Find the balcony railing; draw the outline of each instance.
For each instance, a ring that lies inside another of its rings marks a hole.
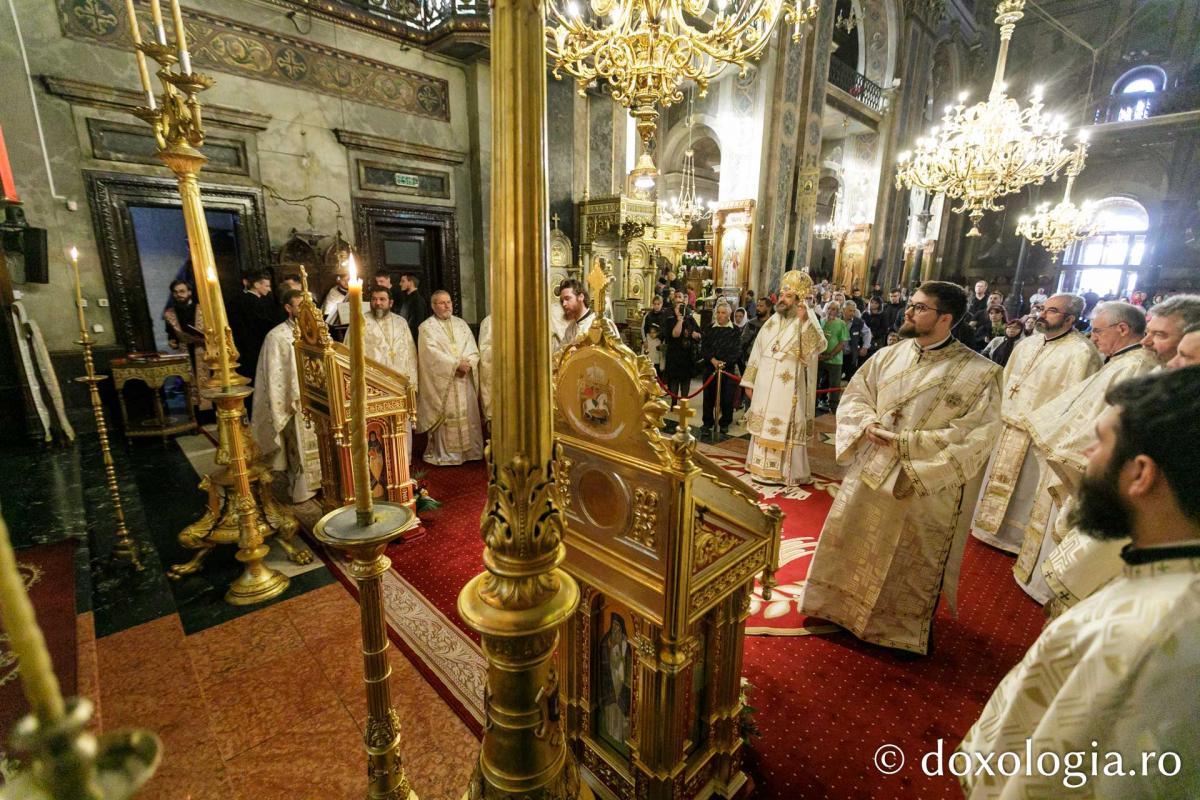
[[[1159,92],[1129,93],[1118,94],[1105,97],[1095,104],[1093,112],[1093,120],[1095,124],[1141,120],[1164,115],[1200,109],[1200,86],[1181,86]]]
[[[867,78],[852,67],[844,63],[836,57],[831,58],[828,79],[830,83],[848,94],[873,111],[882,113],[883,103],[882,90],[880,86]]]
[[[406,39],[422,44],[431,42],[457,30],[468,29],[486,29],[489,17],[489,6],[487,0],[337,0],[323,4],[325,11],[352,24],[377,30],[377,26],[365,25],[362,15],[386,22],[391,30]]]

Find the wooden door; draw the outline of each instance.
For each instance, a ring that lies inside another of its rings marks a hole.
[[[453,209],[406,205],[377,201],[357,200],[355,204],[355,221],[357,248],[368,260],[370,273],[384,270],[392,274],[394,282],[400,274],[411,273],[420,277],[420,292],[428,298],[436,290],[448,290],[453,300],[456,314],[462,315],[457,234]]]

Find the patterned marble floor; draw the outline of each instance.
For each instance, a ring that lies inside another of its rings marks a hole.
[[[80,692],[96,701],[98,730],[149,727],[162,738],[165,756],[152,782],[137,796],[151,800],[255,798],[344,798],[364,795],[366,770],[361,735],[366,703],[362,675],[358,606],[319,560],[309,569],[279,561],[291,576],[291,586],[282,597],[259,606],[236,608],[223,603],[224,588],[240,569],[229,547],[214,553],[203,572],[177,582],[166,580],[164,567],[187,557],[175,540],[179,529],[202,514],[203,500],[188,454],[202,464],[207,445],[199,435],[165,443],[112,441],[126,519],[146,567],[141,573],[109,558],[113,537],[113,513],[90,415],[76,421],[80,436],[74,447],[58,449],[18,446],[0,448],[0,502],[18,547],[67,539],[76,541],[77,643]],[[401,653],[390,651],[392,697],[405,727],[403,757],[413,787],[421,798],[461,798],[478,750],[478,741]]]

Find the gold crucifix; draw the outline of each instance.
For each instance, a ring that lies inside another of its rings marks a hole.
[[[595,259],[586,278],[592,309],[598,316],[605,316],[607,286],[614,280],[604,270],[600,265],[600,259]]]

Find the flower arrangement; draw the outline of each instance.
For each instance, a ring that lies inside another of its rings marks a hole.
[[[706,267],[711,263],[707,253],[700,251],[689,250],[683,253],[681,259],[681,264],[686,268]]]

